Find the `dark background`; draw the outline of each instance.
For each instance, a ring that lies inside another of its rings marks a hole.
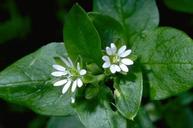
[[[42,46],[51,42],[59,42],[63,41],[62,36],[63,23],[62,19],[65,18],[65,14],[72,6],[76,1],[87,11],[91,11],[92,7],[92,0],[65,0],[61,2],[63,0],[41,0],[37,1],[33,0],[14,0],[15,3],[21,17],[29,17],[30,21],[30,28],[28,32],[22,31],[26,34],[24,36],[7,40],[0,45],[0,70],[2,70],[6,67],[22,57],[36,50]],[[27,109],[20,106],[8,103],[0,99],[0,128],[23,128],[32,127],[36,128],[41,127],[45,127],[48,117],[40,116]],[[160,26],[169,26],[177,28],[186,32],[189,36],[193,37],[193,15],[190,14],[173,11],[167,8],[164,3],[160,0],[158,0],[157,3],[160,15]],[[8,0],[0,0],[0,23],[4,23],[10,20],[10,14],[6,9],[2,7]],[[158,122],[159,127],[164,127],[164,125]],[[40,124],[36,122],[41,122]]]

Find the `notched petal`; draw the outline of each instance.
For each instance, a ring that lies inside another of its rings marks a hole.
[[[66,70],[65,67],[64,67],[60,65],[55,64],[51,66],[56,70],[61,71],[65,71]]]
[[[122,71],[124,72],[128,72],[129,71],[128,67],[124,64],[121,64],[119,65]]]
[[[120,54],[120,57],[125,57],[131,54],[131,50],[129,50],[131,49],[127,50]]]
[[[77,83],[78,87],[82,87],[83,83],[81,79],[77,79]]]
[[[82,76],[86,74],[88,72],[84,69],[82,69],[81,71],[80,69],[80,73],[79,71],[80,75],[82,75]]]
[[[122,63],[126,65],[132,65],[133,63],[133,61],[131,59],[125,58],[121,60]]]
[[[60,77],[66,75],[67,73],[68,72],[54,71],[56,72],[52,72],[51,75],[56,77]]]
[[[121,55],[124,51],[125,53],[126,47],[126,45],[122,46],[120,49],[119,47],[118,54],[119,55]]]
[[[64,85],[67,81],[67,79],[63,79],[65,80],[61,80],[54,83],[54,86],[60,86]]]
[[[117,50],[117,48],[115,44],[113,43],[111,43],[111,48],[112,54],[115,54]]]
[[[106,47],[106,52],[108,55],[112,55],[112,52],[110,47]]]
[[[110,62],[106,62],[101,66],[104,68],[109,68],[110,66]]]
[[[65,94],[69,88],[71,84],[71,81],[69,79],[68,81],[64,86],[62,90],[62,93]]]
[[[107,56],[103,56],[102,58],[106,63],[106,61],[110,61],[109,57]]]
[[[112,74],[116,73],[117,70],[115,65],[111,65],[110,68],[111,73],[114,73]]]
[[[74,92],[77,86],[77,80],[75,80],[72,85],[71,91]]]

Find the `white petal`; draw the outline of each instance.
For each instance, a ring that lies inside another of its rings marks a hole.
[[[107,56],[103,56],[102,58],[106,63],[106,61],[110,61],[109,57]]]
[[[121,60],[122,63],[126,65],[132,65],[133,63],[133,61],[127,58],[125,58]]]
[[[79,72],[80,68],[80,65],[78,61],[77,65],[77,69]]]
[[[107,47],[106,48],[106,52],[108,55],[112,55],[112,53],[111,48]]]
[[[120,67],[117,65],[115,65],[116,71],[119,72],[121,71]]]
[[[125,51],[118,56],[122,57],[125,57],[129,55],[130,55],[131,51],[130,49]]]
[[[111,73],[114,73],[112,74],[116,73],[117,70],[115,65],[111,65],[110,68]]]
[[[121,55],[126,49],[126,45],[122,46],[120,49],[119,47],[118,54],[119,55]]]
[[[62,93],[65,94],[69,88],[71,84],[71,80],[68,80],[68,81],[64,86],[62,90]]]
[[[111,62],[106,62],[101,66],[104,68],[109,68],[111,64],[109,63]]]
[[[67,59],[66,58],[62,58],[62,61],[67,65],[65,66],[71,67],[71,66]]]
[[[55,64],[51,66],[53,67],[53,68],[59,71],[65,71],[66,70],[63,66]]]
[[[72,61],[69,57],[67,58],[69,63],[71,66],[71,67],[74,66]]]
[[[68,74],[66,72],[56,71],[54,72],[52,72],[51,75],[57,77],[58,77]]]
[[[72,85],[71,91],[74,92],[77,86],[77,80],[75,80]]]
[[[84,75],[88,72],[84,69],[83,69],[81,70],[80,70],[79,74],[83,76]]]
[[[67,58],[61,58],[64,63],[69,67],[73,67],[74,66],[70,58],[69,57]]]
[[[64,85],[67,81],[67,79],[63,79],[65,80],[61,80],[54,83],[54,86],[60,86]]]
[[[81,80],[82,79],[77,79],[77,83],[78,87],[82,87],[83,83]]]
[[[117,50],[117,48],[115,44],[113,43],[111,43],[111,48],[112,54],[115,54]]]
[[[75,98],[71,97],[71,102],[72,104],[75,103]]]
[[[127,72],[129,71],[127,66],[125,64],[121,64],[119,65],[122,71]]]

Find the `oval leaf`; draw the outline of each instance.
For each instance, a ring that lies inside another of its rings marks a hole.
[[[145,30],[153,29],[157,27],[159,23],[159,15],[158,10],[156,4],[154,0],[110,0],[94,0],[94,11],[97,11],[102,13],[103,14],[108,15],[114,18],[120,22],[124,27],[128,33],[129,34],[131,34]]]
[[[10,102],[17,103],[28,107],[36,112],[43,114],[50,115],[66,115],[73,114],[73,110],[70,104],[70,97],[68,94],[62,95],[60,88],[53,87],[50,74],[53,70],[51,65],[55,63],[54,61],[54,57],[66,56],[66,53],[62,43],[52,43],[43,47],[37,51],[21,59],[12,65],[10,66],[0,73],[0,97]]]
[[[127,74],[130,74],[126,76],[122,76],[117,79],[117,82],[115,86],[115,92],[116,106],[118,110],[119,110],[122,115],[128,119],[129,119],[133,120],[137,113],[139,109],[141,102],[143,86],[142,74],[141,72],[129,73],[133,71],[132,70]]]
[[[134,43],[133,49],[135,54],[139,56],[140,60],[145,66],[148,73],[149,85],[150,83],[151,98],[157,100],[166,98],[180,93],[189,89],[193,86],[193,42],[191,38],[190,38],[184,33],[176,29],[163,27],[150,32],[145,32],[139,35],[138,34],[131,39],[131,42]]]
[[[68,54],[72,60],[76,61],[78,57],[82,57],[83,58],[83,62],[92,63],[96,63],[99,65],[101,65],[101,42],[98,34],[94,26],[90,20],[88,16],[84,10],[78,5],[74,5],[70,11],[66,19],[64,29],[64,38],[65,46],[67,50]]]

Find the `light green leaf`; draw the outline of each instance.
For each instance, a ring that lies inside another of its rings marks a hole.
[[[64,38],[65,46],[70,57],[75,62],[80,55],[83,59],[83,62],[86,63],[96,63],[99,65],[101,65],[101,42],[98,34],[94,26],[86,13],[80,6],[76,4],[76,5],[73,6],[68,15],[65,23],[64,30]]]
[[[193,72],[193,42],[191,38],[190,38],[184,33],[176,29],[163,27],[150,32],[143,32],[142,34],[138,34],[131,39],[130,43],[134,44],[132,49],[134,50],[134,54],[137,54],[140,59],[141,63],[144,64],[148,73],[148,78],[150,86],[151,98],[155,100],[163,99],[180,93],[189,89],[193,86]]]
[[[125,28],[127,33],[131,35],[137,32],[142,32],[140,31],[146,30],[153,29],[158,26],[159,22],[159,17],[158,10],[156,6],[156,4],[154,0],[94,0],[94,11],[100,12],[103,14],[108,15],[114,18],[120,22],[124,27]]]
[[[119,40],[123,42],[126,42],[126,38],[125,34],[126,35],[123,28],[121,24],[113,18],[109,16],[100,14],[101,13],[89,13],[89,16],[96,28],[100,36],[102,44],[102,48],[104,49],[105,47],[110,45],[110,43],[115,42]]]
[[[85,128],[78,119],[77,117],[73,116],[67,116],[65,117],[52,117],[49,121],[47,127],[48,128]]]
[[[137,113],[139,109],[141,102],[143,86],[142,73],[139,71],[134,72],[136,73],[131,73],[135,71],[131,70],[128,74],[127,76],[122,76],[122,75],[119,77],[115,86],[115,94],[116,106],[117,108],[120,112],[125,118],[133,120]]]
[[[178,11],[189,13],[191,13],[192,15],[193,11],[193,1],[191,0],[164,0],[164,1],[166,5],[167,6],[171,9]]]
[[[47,115],[65,115],[74,114],[70,104],[70,95],[66,94],[67,95],[62,95],[61,88],[53,87],[50,73],[53,71],[52,66],[55,62],[53,57],[65,56],[67,55],[62,43],[52,43],[41,48],[37,51],[21,59],[10,66],[4,70],[0,74],[0,97],[7,101],[23,105],[28,107],[36,112]]]

